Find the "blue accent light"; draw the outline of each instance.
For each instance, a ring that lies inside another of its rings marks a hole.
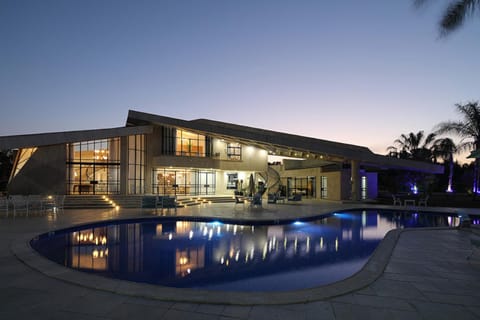
[[[305,223],[300,221],[296,221],[294,222],[293,223],[293,224],[299,226],[297,225],[302,225]]]

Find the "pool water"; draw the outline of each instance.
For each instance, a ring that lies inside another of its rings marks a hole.
[[[396,228],[419,227],[458,226],[459,218],[455,215],[369,210],[336,213],[307,221],[292,221],[282,224],[267,224],[263,223],[247,224],[183,218],[162,218],[107,222],[52,232],[38,236],[30,242],[32,247],[47,258],[67,267],[108,277],[173,287],[231,291],[282,291],[309,288],[331,283],[347,278],[360,270],[388,231]]]

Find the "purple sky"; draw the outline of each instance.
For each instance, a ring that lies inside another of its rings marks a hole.
[[[296,1],[171,0],[139,1],[68,0],[50,1],[0,0],[0,135],[7,135],[124,126],[128,109],[185,119],[205,118],[366,146],[376,153],[385,154],[387,147],[404,132],[431,131],[438,122],[458,119],[453,104],[480,100],[480,19],[476,17],[447,38],[439,38],[437,23],[446,1],[439,1],[421,10],[415,10],[411,0],[383,1],[330,1],[324,0]]]

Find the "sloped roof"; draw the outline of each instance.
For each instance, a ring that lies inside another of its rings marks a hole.
[[[226,139],[238,140],[255,145],[260,146],[268,150],[273,151],[278,148],[301,152],[305,152],[320,155],[331,161],[338,162],[356,160],[365,165],[382,169],[393,168],[434,173],[443,173],[443,166],[423,162],[394,158],[376,154],[366,147],[291,134],[228,123],[205,119],[198,119],[189,121],[146,113],[130,110],[128,115],[127,126],[142,125],[146,125],[150,124],[164,126],[171,126],[178,127]]]
[[[34,147],[70,143],[82,141],[97,140],[130,135],[151,133],[153,129],[151,126],[138,126],[134,127],[123,127],[103,129],[98,129],[74,131],[59,132],[6,136],[0,136],[0,150]]]

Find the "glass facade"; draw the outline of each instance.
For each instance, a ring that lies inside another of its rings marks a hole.
[[[366,200],[368,196],[368,189],[367,178],[366,176],[362,176],[361,179],[361,200]]]
[[[198,169],[168,168],[157,168],[153,170],[152,194],[173,195],[210,195],[215,194],[216,186],[216,173],[214,170]]]
[[[162,144],[162,154],[169,155],[195,157],[206,157],[210,156],[211,143],[211,139],[203,135],[179,129],[174,128],[162,127],[162,133],[163,137]]]
[[[186,156],[205,157],[206,155],[205,140],[205,136],[183,130],[177,129],[176,132],[176,156]]]
[[[309,198],[315,198],[316,194],[315,186],[315,182],[316,178],[314,177],[293,177],[287,178],[287,192],[289,197],[295,194],[300,194],[304,197]]]
[[[67,144],[67,175],[66,180],[67,190],[67,194],[116,194],[120,193],[120,139],[118,138],[105,139]]]
[[[144,189],[145,173],[145,140],[144,135],[134,135],[128,137],[128,194],[142,194],[146,191]]]
[[[321,176],[321,199],[327,199],[328,197],[328,178],[325,176]]]

